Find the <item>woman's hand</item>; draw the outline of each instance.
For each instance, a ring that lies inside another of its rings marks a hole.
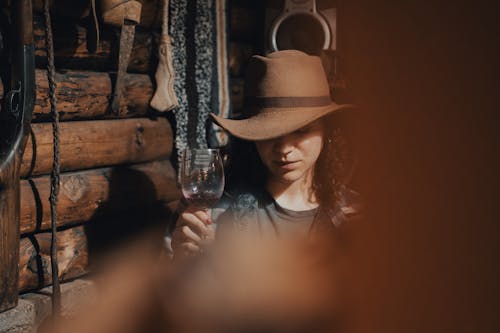
[[[190,256],[199,254],[204,246],[212,242],[215,236],[215,230],[210,215],[210,211],[202,210],[192,206],[189,206],[179,217],[172,235],[172,247],[174,252],[174,256]]]

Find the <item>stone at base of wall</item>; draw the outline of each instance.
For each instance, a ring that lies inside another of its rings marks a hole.
[[[0,313],[0,333],[30,333],[35,332],[38,326],[51,312],[51,297],[52,291],[50,287],[34,292],[20,295],[18,306],[10,310]],[[95,290],[94,285],[90,280],[82,279],[78,279],[73,281],[61,284],[61,292],[62,298],[61,303],[63,316],[70,316],[76,312],[95,298]]]

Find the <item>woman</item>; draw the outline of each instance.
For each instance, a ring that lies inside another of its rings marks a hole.
[[[247,150],[239,149],[247,158],[232,157],[241,166],[229,174],[230,192],[212,214],[192,207],[187,207],[177,220],[172,240],[173,253],[195,254],[199,252],[204,243],[210,243],[215,238],[214,221],[225,227],[229,226],[238,229],[253,229],[263,235],[308,234],[313,231],[322,233],[332,230],[344,220],[346,215],[358,211],[357,195],[343,186],[339,176],[340,162],[339,154],[340,143],[335,124],[334,113],[351,105],[339,105],[331,101],[328,84],[320,59],[295,50],[273,52],[266,57],[254,56],[249,63],[245,89],[245,113],[243,119],[224,119],[212,114],[215,122],[231,133],[235,137],[252,143],[253,147]],[[254,158],[253,150],[257,151],[258,157]],[[221,208],[224,212],[219,216]]]

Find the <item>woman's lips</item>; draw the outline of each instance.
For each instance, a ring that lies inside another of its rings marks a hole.
[[[279,168],[286,169],[292,169],[296,167],[297,163],[301,162],[299,161],[274,161],[274,162]]]

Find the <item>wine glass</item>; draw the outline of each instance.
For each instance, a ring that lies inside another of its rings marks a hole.
[[[199,209],[208,210],[219,200],[223,193],[225,180],[224,179],[224,171],[221,157],[217,149],[185,149],[182,154],[181,160],[180,177],[182,192],[185,199],[190,203]]]

